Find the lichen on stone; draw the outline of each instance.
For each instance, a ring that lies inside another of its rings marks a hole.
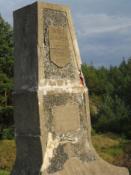
[[[64,151],[64,145],[62,145],[60,144],[54,151],[54,156],[50,161],[50,167],[49,165],[47,172],[48,170],[49,175],[51,173],[54,173],[63,169],[64,164],[68,158],[67,152],[66,154]]]
[[[66,26],[68,29],[68,24],[67,17],[65,12],[48,9],[46,9],[43,11],[44,21],[44,25],[43,23],[44,29],[43,27],[44,37],[44,56],[43,60],[44,74],[45,78],[48,79],[52,78],[56,79],[60,78],[71,79],[71,80],[76,79],[77,74],[76,71],[77,71],[74,65],[73,59],[73,51],[71,51],[71,55],[69,59],[69,64],[68,64],[62,68],[60,68],[52,62],[51,63],[50,56],[49,39],[49,26],[61,27],[65,28]]]

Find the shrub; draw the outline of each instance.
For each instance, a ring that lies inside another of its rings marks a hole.
[[[14,129],[12,128],[6,128],[8,129],[4,129],[2,133],[2,139],[13,139],[14,137]]]

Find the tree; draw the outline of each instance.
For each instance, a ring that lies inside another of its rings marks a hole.
[[[14,61],[13,56],[13,34],[12,29],[10,25],[4,21],[4,20],[0,15],[0,137],[2,134],[4,129],[12,126],[13,124],[13,111],[12,100],[12,96],[13,80],[12,82],[13,76],[13,65]]]
[[[93,126],[96,131],[101,132],[112,132],[128,136],[126,137],[131,138],[131,84],[131,58],[129,58],[127,62],[124,59],[121,64],[118,66],[107,68],[102,67],[98,68],[84,64],[82,67],[84,76],[85,76],[85,80],[86,84],[89,89],[90,101],[91,117]]]

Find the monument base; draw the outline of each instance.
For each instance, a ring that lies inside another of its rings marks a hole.
[[[70,158],[65,164],[63,169],[55,173],[51,173],[51,174],[47,172],[41,173],[43,175],[74,175],[129,175],[128,170],[125,168],[121,168],[114,166],[113,166],[102,160],[99,160],[91,161],[87,163],[83,162],[76,158]]]

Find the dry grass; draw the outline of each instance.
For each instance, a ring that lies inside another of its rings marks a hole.
[[[12,140],[0,140],[0,169],[2,169],[11,170],[12,166],[13,162],[14,164],[15,158],[15,151],[16,153],[15,142]]]
[[[130,171],[131,173],[131,141],[127,140],[125,140],[115,135],[111,134],[102,134],[100,135],[95,135],[92,137],[92,141],[98,153],[102,158],[110,163],[114,164],[114,165],[127,167]]]
[[[117,136],[110,134],[103,134],[99,135],[97,134],[91,137],[95,148],[100,156],[107,161],[113,164],[123,166],[127,166],[130,170],[131,168],[131,142],[127,141],[124,140]],[[16,151],[15,144],[14,140],[1,140],[0,143],[0,169],[9,171],[11,170],[15,160],[15,153]],[[8,172],[4,171],[0,171],[0,175],[8,175]]]
[[[111,163],[114,163],[114,161],[118,156],[122,156],[124,154],[123,147],[123,143],[122,145],[123,140],[122,139],[111,134],[105,135],[106,134],[102,134],[100,135],[95,135],[92,137],[92,141],[94,146],[101,157],[107,161]]]

